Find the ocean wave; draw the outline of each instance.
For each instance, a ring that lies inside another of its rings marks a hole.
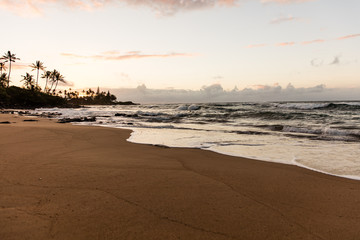
[[[188,110],[191,111],[195,111],[201,109],[201,106],[200,105],[192,104],[190,105],[181,105],[175,109],[178,109],[176,110],[184,111]]]
[[[348,110],[360,110],[360,102],[341,102],[337,103],[331,102],[322,103],[324,102],[320,103],[274,103],[273,106],[278,108],[291,109],[305,110],[324,109],[329,109]]]
[[[289,120],[302,119],[306,119],[309,115],[305,113],[299,112],[293,112],[273,111],[263,111],[259,110],[257,111],[238,112],[231,114],[232,119],[233,118],[251,118],[267,120]]]

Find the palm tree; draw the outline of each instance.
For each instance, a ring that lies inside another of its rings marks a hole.
[[[50,71],[45,71],[41,77],[41,78],[45,78],[46,79],[46,83],[44,88],[44,92],[48,91],[47,90],[46,88],[47,88],[48,81],[51,77],[52,76],[52,72]]]
[[[9,87],[10,80],[11,68],[11,63],[17,61],[15,60],[20,60],[20,58],[18,58],[17,59],[16,54],[12,54],[11,51],[9,51],[3,55],[0,59],[1,60],[5,60],[5,62],[9,62],[9,71],[8,75],[7,86]]]
[[[6,67],[5,62],[0,62],[0,75],[2,75],[2,72],[6,70]]]
[[[34,79],[33,75],[31,75],[28,73],[27,72],[25,76],[23,75],[22,74],[23,79],[20,81],[24,81],[24,87],[31,90],[34,90]]]
[[[50,79],[51,85],[49,89],[48,88],[48,93],[50,93],[53,86],[56,81],[57,77],[59,74],[59,72],[58,71],[54,69],[50,74]]]
[[[53,70],[51,73],[50,81],[52,82],[51,86],[49,90],[50,93],[52,91],[55,92],[59,82],[60,82],[66,83],[64,76],[60,74],[61,73],[56,70]],[[52,89],[52,88],[54,84],[55,82],[55,86],[53,90]]]
[[[56,77],[56,84],[54,90],[55,92],[58,84],[58,82],[66,83],[65,78],[65,77],[58,72],[58,75]]]
[[[39,69],[40,70],[44,71],[45,69],[44,64],[43,66],[43,62],[37,61],[35,63],[31,63],[33,64],[29,66],[32,68],[32,71],[37,70],[37,74],[36,85],[38,87]]]

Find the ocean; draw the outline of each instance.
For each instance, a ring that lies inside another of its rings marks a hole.
[[[111,106],[92,106],[84,108],[64,109],[57,108],[47,109],[35,109],[36,114],[47,113],[57,113],[59,118],[96,117],[96,121],[75,123],[81,125],[90,125],[117,128],[131,129],[133,132],[128,140],[135,143],[161,145],[172,147],[197,148],[208,150],[228,155],[245,157],[263,161],[267,161],[294,165],[333,175],[360,180],[360,102],[267,102],[265,103],[214,103],[192,104],[147,104],[128,106],[117,105]]]

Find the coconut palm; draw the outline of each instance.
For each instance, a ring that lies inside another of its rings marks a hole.
[[[60,74],[61,73],[56,70],[53,70],[51,73],[51,75],[50,80],[52,84],[51,85],[51,86],[49,90],[49,92],[55,92],[59,82],[67,83],[66,82],[64,76]],[[54,89],[52,89],[54,85],[55,83],[55,85]]]
[[[24,83],[24,87],[31,90],[34,90],[35,86],[34,83],[34,79],[33,75],[32,75],[28,73],[25,74],[27,75],[22,75],[23,79],[21,81],[25,82]]]
[[[2,75],[3,71],[5,71],[7,69],[5,63],[6,62],[0,62],[0,75]]]
[[[37,70],[36,86],[38,87],[38,83],[39,73],[40,70],[44,71],[45,69],[44,64],[43,66],[43,62],[37,61],[35,63],[31,63],[33,64],[29,66],[32,68],[32,71]]]
[[[18,58],[17,59],[16,54],[12,54],[11,51],[9,51],[3,55],[0,59],[1,60],[5,60],[5,62],[9,62],[9,71],[8,76],[7,85],[8,87],[10,82],[11,66],[12,62],[16,62],[16,60],[20,60],[20,58]]]
[[[46,80],[45,86],[44,88],[44,92],[48,91],[47,90],[47,87],[48,81],[51,77],[52,76],[52,72],[50,71],[46,71],[42,74],[41,78],[45,78]]]
[[[57,76],[59,73],[58,71],[54,69],[50,74],[49,81],[50,79],[51,85],[49,89],[48,88],[48,93],[50,93],[53,86],[56,81]]]
[[[57,87],[57,86],[59,82],[66,83],[65,78],[65,77],[58,72],[58,75],[56,77],[56,84],[54,90],[55,92]]]

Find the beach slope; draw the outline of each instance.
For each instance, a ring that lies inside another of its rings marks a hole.
[[[0,240],[19,239],[248,239],[327,239],[360,239],[360,181],[345,179],[322,174],[298,167],[233,157],[197,149],[181,149],[135,144],[126,141],[131,132],[127,130],[95,127],[76,126],[56,123],[56,120],[42,119],[35,121],[23,121],[28,118],[12,115],[0,114],[0,122],[7,122],[11,124],[0,124]]]

